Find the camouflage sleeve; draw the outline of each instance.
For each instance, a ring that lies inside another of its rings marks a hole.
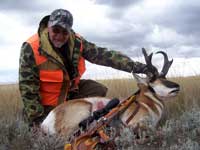
[[[106,48],[97,47],[96,45],[83,39],[83,47],[84,45],[83,53],[83,57],[90,62],[93,63],[100,65],[107,66],[120,70],[128,72],[141,73],[143,69],[146,65],[139,62],[134,62],[132,59],[125,55],[119,52],[120,51],[109,50]]]
[[[25,115],[27,120],[28,118],[29,123],[33,123],[32,122],[43,114],[43,107],[40,103],[39,84],[39,71],[36,65],[32,48],[31,47],[28,43],[25,42],[22,46],[20,55],[19,74],[19,87],[21,95],[22,100],[24,105],[24,111]]]

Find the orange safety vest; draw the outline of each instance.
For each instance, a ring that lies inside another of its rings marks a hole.
[[[39,68],[41,69],[39,70],[40,86],[40,90],[41,102],[43,105],[56,106],[65,100],[69,89],[69,83],[65,83],[64,85],[64,82],[67,82],[66,79],[69,80],[69,78],[68,74],[65,74],[63,70],[59,67],[59,69],[51,69],[51,67],[47,69],[49,70]],[[40,55],[38,50],[39,48],[39,39],[38,34],[35,34],[26,41],[31,45],[34,55],[37,66],[41,65],[44,63],[49,59],[44,56]],[[82,57],[80,57],[78,65],[78,68],[79,76],[74,79],[75,81],[75,83],[77,86],[79,82],[82,75],[85,71],[85,59]],[[80,52],[82,52],[83,48],[82,42],[81,40],[80,48]],[[61,90],[63,85],[67,86],[64,91]],[[63,95],[65,96],[60,96]]]

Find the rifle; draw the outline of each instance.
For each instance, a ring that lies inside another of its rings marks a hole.
[[[133,95],[119,104],[119,100],[117,99],[116,98],[111,100],[102,110],[98,110],[95,112],[93,112],[93,116],[89,116],[88,118],[84,120],[79,123],[79,127],[81,127],[85,131],[73,139],[71,143],[65,145],[65,150],[90,150],[94,149],[97,144],[100,143],[106,143],[110,138],[104,131],[104,130],[110,123],[113,119],[113,118],[117,116],[127,108],[135,99],[135,95]],[[85,127],[88,126],[87,128]]]

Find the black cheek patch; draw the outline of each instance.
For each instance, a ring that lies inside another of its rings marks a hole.
[[[167,80],[161,80],[163,84],[164,85],[169,88],[174,88],[178,87],[178,84],[175,83]]]

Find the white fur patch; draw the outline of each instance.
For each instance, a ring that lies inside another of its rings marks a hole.
[[[164,97],[169,97],[169,94],[172,90],[172,88],[169,88],[165,86],[162,84],[154,84],[156,85],[150,84],[154,90],[156,94],[156,95]]]
[[[155,102],[155,105],[159,113],[159,119],[160,119],[163,113],[164,104],[151,94],[152,93],[146,92],[148,93],[143,94],[148,97]]]
[[[96,110],[98,110],[98,106],[100,103],[105,106],[109,101],[111,99],[104,97],[91,97],[87,98],[84,98],[84,100],[89,102],[92,103],[92,112]]]
[[[159,100],[152,95],[152,93],[148,92],[143,94],[148,97],[161,107],[163,110],[164,106],[160,101],[161,100]]]
[[[56,133],[55,126],[55,116],[54,111],[51,111],[42,123],[41,126],[42,130],[46,133],[51,134],[55,134]]]

